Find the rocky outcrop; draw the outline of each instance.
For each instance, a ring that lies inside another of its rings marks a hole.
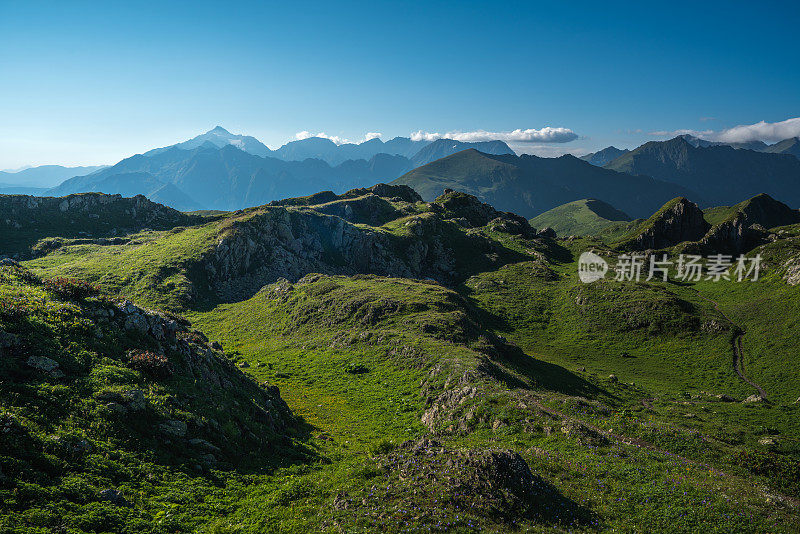
[[[74,225],[82,221],[97,224],[113,222],[118,230],[138,229],[147,227],[155,229],[167,229],[200,221],[200,219],[151,201],[141,194],[130,198],[99,193],[83,193],[60,197],[38,197],[23,195],[0,196],[0,222],[15,229],[37,227],[41,225],[54,226],[68,218]]]
[[[327,215],[314,210],[267,207],[252,216],[235,222],[224,234],[213,249],[203,256],[201,266],[211,288],[224,300],[242,299],[253,295],[263,286],[282,278],[295,282],[309,273],[354,275],[365,274],[411,278],[431,278],[445,284],[452,284],[467,275],[457,269],[459,259],[456,250],[470,250],[470,262],[482,259],[500,265],[511,253],[481,235],[469,235],[456,231],[440,213],[425,212],[408,218],[403,224],[403,232],[386,232],[379,229],[351,223],[337,215]],[[520,222],[515,219],[505,219],[512,223]],[[523,218],[520,223],[530,228]]]
[[[370,490],[370,494],[357,499],[348,494],[339,494],[334,499],[334,508],[354,516],[372,513],[370,508],[377,505],[383,519],[394,523],[393,514],[402,517],[406,510],[436,502],[436,507],[429,507],[424,520],[433,526],[443,524],[442,520],[454,511],[469,510],[473,514],[491,519],[507,526],[506,530],[514,530],[513,524],[520,518],[534,518],[547,522],[582,523],[586,516],[582,509],[559,493],[553,486],[532,471],[520,454],[506,449],[451,449],[432,439],[424,438],[403,443],[390,452],[376,457],[383,478]]]
[[[736,206],[736,211],[724,221],[711,228],[708,232],[697,244],[689,247],[695,251],[706,253],[722,253],[734,255],[749,251],[758,246],[769,241],[769,235],[768,228],[793,224],[800,222],[800,212],[789,207],[765,194],[761,194]]]
[[[122,235],[147,229],[164,230],[203,222],[202,218],[188,215],[149,200],[141,195],[126,199],[120,195],[109,195],[98,193],[83,193],[60,197],[38,197],[23,195],[0,195],[0,255],[12,255],[23,259],[31,255],[30,249],[12,250],[3,246],[7,243],[14,243],[19,239],[7,240],[3,237],[22,230],[31,237],[30,247],[41,237],[93,238]]]
[[[660,249],[674,246],[685,241],[697,241],[705,235],[710,226],[705,220],[701,209],[694,203],[683,197],[679,197],[669,202],[640,226],[636,234],[620,243],[620,248],[627,250],[645,250]]]
[[[760,224],[750,224],[746,216],[740,213],[736,217],[714,226],[698,243],[687,246],[687,250],[694,252],[713,254],[717,253],[735,255],[752,249],[761,244],[766,242],[769,234]]]
[[[495,209],[490,205],[482,202],[475,196],[450,190],[446,190],[443,194],[435,199],[431,207],[445,219],[453,219],[461,221],[466,227],[482,227],[492,222],[495,226],[506,225],[504,230],[513,233],[531,237],[536,233],[525,218],[510,212],[502,212]]]
[[[337,216],[349,222],[380,226],[403,215],[403,214],[388,201],[369,192],[361,196],[350,199],[337,200],[326,204],[313,206],[314,210],[321,213]]]

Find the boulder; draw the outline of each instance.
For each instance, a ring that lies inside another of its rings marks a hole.
[[[122,393],[122,399],[127,408],[133,411],[139,411],[144,410],[147,406],[147,400],[144,394],[141,390],[130,390]]]
[[[545,227],[538,231],[536,235],[539,237],[555,239],[557,235],[554,229],[550,227]]]
[[[171,420],[160,424],[159,427],[162,433],[174,437],[185,437],[188,429],[187,425],[185,422],[178,420]]]
[[[17,346],[19,343],[19,339],[16,335],[8,333],[1,329],[0,330],[0,350]]]
[[[105,489],[100,492],[99,497],[101,501],[106,501],[117,506],[124,507],[128,507],[132,506],[130,502],[125,499],[121,492],[112,488],[108,488],[110,489]]]
[[[27,360],[27,365],[35,369],[48,374],[55,378],[60,378],[64,376],[64,373],[59,369],[59,365],[55,360],[42,356],[30,356]]]
[[[765,399],[758,394],[754,394],[747,397],[747,398],[742,401],[742,403],[759,403],[764,401]]]

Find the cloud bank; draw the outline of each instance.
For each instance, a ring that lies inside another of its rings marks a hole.
[[[432,141],[443,138],[466,142],[477,142],[499,140],[509,143],[564,143],[572,141],[579,137],[573,130],[559,127],[546,127],[539,129],[518,129],[506,132],[494,132],[479,130],[467,132],[453,131],[442,134],[438,133],[418,131],[411,134],[411,139],[415,141]]]
[[[415,141],[434,141],[438,139],[451,139],[463,142],[480,142],[498,140],[517,145],[535,144],[565,143],[578,139],[578,135],[571,129],[559,127],[545,127],[540,129],[516,129],[512,131],[496,132],[483,130],[467,131],[450,131],[445,133],[433,132],[427,132],[420,130],[411,133],[409,137]],[[328,139],[338,145],[350,143],[362,143],[373,139],[383,137],[381,132],[367,132],[362,139],[354,141],[347,138],[335,135],[329,135],[324,132],[313,133],[305,130],[295,133],[295,140],[302,140],[314,137]]]
[[[340,136],[332,135],[328,135],[324,132],[321,132],[314,134],[309,131],[304,130],[295,134],[295,140],[302,140],[314,137],[327,139],[338,145],[353,143],[362,143],[373,139],[382,137],[382,133],[378,132],[367,132],[362,140],[354,141]]]
[[[741,125],[717,131],[711,130],[705,130],[701,131],[688,129],[682,130],[650,132],[652,136],[671,136],[687,134],[707,140],[728,143],[742,143],[754,141],[777,142],[788,138],[800,136],[800,117],[772,123],[762,121],[748,125]]]

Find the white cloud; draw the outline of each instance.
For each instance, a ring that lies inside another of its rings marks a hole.
[[[296,140],[302,140],[314,137],[328,139],[335,143],[335,144],[339,145],[352,142],[347,139],[342,137],[333,135],[333,136],[327,134],[323,132],[321,132],[314,134],[308,131],[302,131],[295,134]]]
[[[415,141],[432,141],[443,138],[466,142],[477,142],[499,140],[509,143],[565,143],[577,139],[578,135],[571,129],[558,127],[546,127],[539,129],[517,129],[505,132],[494,132],[479,130],[469,132],[453,131],[442,134],[438,133],[418,131],[411,134],[411,139]]]
[[[328,139],[338,145],[352,143],[354,142],[344,137],[333,135],[329,135],[324,132],[321,132],[314,134],[309,131],[304,130],[295,134],[295,140],[302,140],[314,137]],[[355,143],[361,143],[376,138],[382,137],[382,133],[378,132],[367,132],[362,139]]]
[[[741,143],[753,141],[776,142],[788,138],[800,136],[800,117],[772,123],[764,121],[748,125],[741,125],[717,131],[711,130],[700,131],[688,129],[669,131],[659,131],[651,132],[650,135],[671,137],[678,135],[687,134],[707,140],[729,143]]]
[[[438,139],[442,138],[442,135],[438,133],[430,133],[419,130],[419,131],[411,133],[410,137],[412,141],[434,141]]]
[[[718,135],[718,140],[725,142],[744,142],[758,140],[775,142],[792,137],[800,136],[800,117],[774,123],[768,123],[763,121],[750,125],[742,125],[724,130]]]

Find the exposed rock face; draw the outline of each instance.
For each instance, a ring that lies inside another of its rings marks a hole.
[[[788,260],[784,263],[785,271],[783,277],[787,284],[794,286],[800,284],[800,255],[796,255]]]
[[[696,246],[690,246],[691,249],[705,253],[738,254],[751,249],[765,242],[768,234],[760,224],[749,224],[747,217],[740,213],[736,217],[715,226],[704,236]]]
[[[446,284],[455,282],[461,275],[456,269],[456,255],[453,250],[451,217],[467,215],[474,224],[483,226],[490,221],[497,219],[516,233],[532,233],[527,220],[515,215],[499,212],[467,195],[462,195],[455,210],[450,203],[434,204],[434,213],[426,212],[409,218],[404,224],[405,236],[350,223],[348,219],[356,219],[357,213],[365,213],[361,202],[387,207],[393,211],[398,211],[385,200],[370,192],[353,200],[338,200],[309,210],[287,209],[279,206],[262,208],[260,212],[236,222],[220,240],[214,250],[204,256],[201,265],[210,286],[225,300],[246,298],[254,294],[263,286],[282,278],[295,282],[308,273],[355,275],[366,273],[386,276],[412,278],[431,278]],[[501,261],[495,242],[478,235],[463,236],[474,254],[494,257],[491,261]],[[395,191],[395,186],[386,186],[391,194],[400,194],[413,198],[416,194],[405,190]],[[320,213],[330,209],[332,215]]]
[[[702,239],[696,248],[703,252],[710,253],[717,253],[740,254],[768,241],[769,235],[766,229],[800,222],[800,212],[789,207],[765,194],[761,194],[742,204],[737,213],[725,221],[714,226]]]
[[[188,323],[179,318],[141,308],[128,301],[124,301],[111,308],[100,307],[94,311],[98,321],[114,322],[123,330],[133,323],[137,335],[147,336],[157,342],[159,353],[175,353],[181,356],[180,362],[172,359],[176,374],[186,376],[199,384],[205,384],[206,388],[224,391],[249,391],[253,395],[252,402],[258,421],[277,434],[293,424],[294,418],[285,402],[281,398],[276,388],[257,388],[224,354],[214,349],[202,333],[188,329]],[[129,411],[141,411],[147,407],[147,401],[142,391],[133,389],[121,392],[98,396],[98,400],[108,401]],[[173,438],[184,439],[190,429],[186,422],[175,419],[160,422],[158,429],[163,435]],[[219,429],[209,428],[208,432],[215,436]]]
[[[313,212],[303,213],[275,208],[236,225],[235,230],[221,240],[213,252],[205,258],[204,267],[212,287],[224,298],[242,298],[253,294],[265,284],[283,278],[296,281],[307,273],[340,274],[371,273],[410,278],[429,277],[439,279],[453,279],[454,259],[442,240],[434,236],[427,241],[422,239],[400,244],[387,234],[349,224],[340,217],[327,217]],[[434,233],[436,220],[420,221],[415,228],[415,233]]]
[[[630,250],[637,250],[660,249],[674,246],[685,241],[697,241],[705,235],[710,226],[704,219],[702,210],[693,202],[681,197],[670,202],[643,224],[644,228],[639,234],[623,243],[621,247]]]

